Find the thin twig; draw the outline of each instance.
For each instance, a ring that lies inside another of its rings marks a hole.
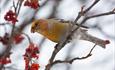
[[[13,1],[13,7],[16,13],[16,8],[14,0]]]
[[[79,12],[77,17],[74,22],[75,24],[81,17],[82,16],[88,12],[89,10],[93,8],[93,6],[97,4],[100,0],[95,0],[87,9],[83,10],[84,8],[84,6],[81,7],[81,11]]]
[[[21,33],[24,34],[26,36],[29,42],[30,43],[31,43],[31,39],[30,38],[26,33]]]
[[[18,8],[17,13],[17,15],[18,17],[22,4],[24,0],[20,0],[20,2],[17,2],[20,4],[16,4],[19,5],[19,9],[18,6],[16,7]]]
[[[86,13],[94,7],[94,5],[95,5],[101,0],[96,0],[90,5],[92,6],[90,6],[86,9],[82,12],[85,13]]]
[[[19,5],[20,0],[18,0],[17,4],[16,5],[16,11]]]
[[[114,10],[104,13],[98,14],[90,16],[85,17],[83,21],[80,23],[82,24],[86,22],[87,20],[98,17],[110,15],[115,14],[115,9],[112,9]]]
[[[85,59],[91,56],[93,54],[91,54],[94,49],[96,46],[96,44],[95,44],[88,54],[86,56],[82,57],[76,57],[70,60],[66,60],[62,61],[60,60],[56,60],[51,64],[54,65],[60,63],[67,63],[71,64],[76,60],[80,60]]]

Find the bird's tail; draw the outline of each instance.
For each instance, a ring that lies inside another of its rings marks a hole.
[[[106,48],[106,44],[109,44],[111,42],[108,40],[103,40],[98,38],[91,35],[86,32],[82,34],[80,38],[82,40],[84,40],[92,42],[102,47],[102,48]]]

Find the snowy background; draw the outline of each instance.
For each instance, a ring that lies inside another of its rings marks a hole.
[[[115,70],[115,29],[115,15],[111,15],[107,16],[99,17],[88,20],[85,24],[86,26],[90,27],[88,33],[92,35],[100,38],[106,40],[106,39],[110,40],[111,43],[106,46],[106,49],[104,49],[98,46],[94,49],[92,53],[93,55],[90,57],[86,59],[82,60],[77,60],[72,63],[74,64],[57,64],[53,66],[51,70]],[[26,20],[28,21],[33,17],[36,19],[43,18],[52,18],[50,17],[61,19],[69,20],[74,21],[74,20],[78,14],[81,8],[81,6],[85,5],[85,7],[87,7],[92,4],[94,0],[49,0],[46,4],[41,7],[34,16],[33,15],[35,12],[35,10],[28,7],[24,7],[24,6],[21,8],[20,13],[18,17],[19,21],[16,25],[18,27],[22,22]],[[63,60],[68,59],[70,59],[76,57],[81,57],[87,55],[94,44],[86,41],[78,41],[75,43],[70,43],[65,46],[57,55],[55,59]],[[28,41],[26,37],[25,38],[21,44],[15,45],[13,49],[11,51],[14,53],[11,55],[12,63],[7,65],[6,66],[8,70],[9,70],[9,67],[13,68],[13,70],[24,70],[24,61],[22,56],[25,52],[25,48],[26,49],[28,45]],[[37,62],[41,65],[40,70],[44,70],[45,65],[47,64],[49,59],[51,56],[54,49],[55,43],[47,39],[46,39],[40,47],[40,54],[39,59]],[[88,15],[90,15],[107,12],[115,8],[115,0],[100,0],[100,2],[95,5],[89,12]],[[11,8],[13,0],[0,0],[0,24],[6,22],[4,19],[4,16],[7,11]],[[30,36],[31,40],[35,43],[39,45],[41,41],[43,38],[43,36],[37,33],[34,33],[34,34],[30,32],[31,24],[30,22],[28,25],[29,26],[26,26],[23,32],[24,32]],[[0,27],[0,36],[4,36],[5,31],[4,29],[6,26],[6,31],[11,33],[11,29],[10,25],[6,25],[5,27],[1,26]],[[1,53],[4,46],[1,42],[0,45],[0,53]],[[40,0],[40,5],[41,5],[47,0]],[[101,30],[97,27],[93,27],[94,25],[98,25],[101,29]],[[70,45],[75,45],[73,46]]]

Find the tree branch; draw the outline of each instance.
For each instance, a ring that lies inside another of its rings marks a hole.
[[[96,44],[95,44],[88,54],[86,56],[82,57],[76,57],[70,60],[63,60],[65,61],[57,60],[52,63],[52,65],[54,65],[60,63],[67,63],[71,64],[76,60],[80,60],[85,59],[91,56],[93,54],[91,54],[94,49],[96,46]]]
[[[93,8],[93,6],[97,4],[100,0],[95,0],[87,9],[83,10],[85,6],[83,6],[81,7],[81,11],[79,12],[77,17],[74,21],[75,24],[81,17],[82,16],[88,12],[89,10]]]
[[[115,14],[115,7],[113,10],[105,13],[102,13],[90,16],[86,16],[81,23],[82,24],[84,24],[87,20],[98,17],[110,15]]]

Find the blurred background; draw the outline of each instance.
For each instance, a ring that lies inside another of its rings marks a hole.
[[[54,18],[67,20],[74,21],[77,16],[79,11],[80,11],[82,6],[85,5],[85,9],[86,8],[91,5],[94,1],[95,0],[41,0],[39,1],[40,7],[37,11],[28,7],[22,5],[18,18],[19,21],[16,24],[17,27],[21,27],[20,26],[25,24],[25,25],[22,31],[28,35],[32,41],[38,45],[40,49],[40,53],[39,60],[37,61],[40,65],[40,70],[44,70],[45,66],[48,62],[48,61],[51,56],[54,49],[55,43],[47,39],[43,39],[45,38],[40,34],[36,33],[31,33],[30,31],[31,27],[31,23],[33,19],[48,18]],[[115,70],[115,15],[106,15],[108,16],[104,16],[90,19],[84,24],[89,27],[89,29],[88,33],[92,35],[100,38],[106,40],[110,40],[111,43],[106,46],[106,49],[104,49],[98,46],[96,46],[92,53],[92,56],[86,59],[81,60],[77,60],[72,63],[74,64],[65,64],[67,63],[58,64],[54,65],[51,70]],[[94,44],[90,42],[78,40],[77,42],[69,43],[58,53],[55,59],[56,60],[67,60],[71,59],[75,57],[82,57],[88,54],[90,50],[93,46]],[[19,44],[15,45],[14,46],[11,51],[12,51],[11,57],[12,63],[6,65],[6,70],[24,70],[25,65],[24,63],[23,54],[25,53],[25,49],[26,49],[29,43],[27,38],[25,35],[25,39]],[[110,11],[114,8],[115,8],[115,0],[101,0],[85,15],[93,15]],[[9,9],[12,9],[13,0],[4,0],[0,0],[0,24],[5,23],[4,16]],[[0,25],[0,36],[4,36],[5,32],[6,32],[10,33],[12,28],[11,25],[6,25],[4,26]],[[4,46],[0,41],[0,54],[3,50]],[[17,2],[17,0],[15,0],[13,1]]]

